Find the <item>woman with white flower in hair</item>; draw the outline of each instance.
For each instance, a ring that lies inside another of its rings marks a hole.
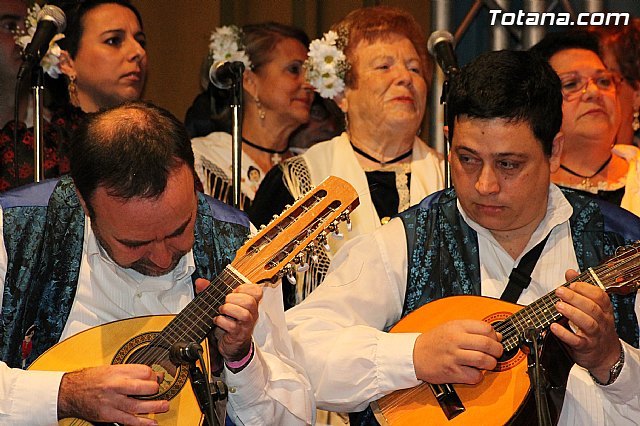
[[[305,81],[303,64],[307,55],[308,36],[301,30],[280,23],[263,23],[244,26],[241,30],[234,26],[219,28],[211,34],[210,57],[211,62],[240,60],[245,64],[243,83],[244,92],[243,103],[241,176],[241,208],[246,209],[253,199],[257,188],[265,175],[275,164],[294,155],[289,148],[289,137],[294,130],[308,121],[313,95],[312,87]],[[192,139],[196,170],[206,193],[228,203],[232,202],[232,143],[229,131],[230,115],[228,91],[217,90],[214,107],[221,111],[216,120],[224,122],[217,130],[203,137]]]
[[[66,14],[66,28],[63,33],[55,36],[42,63],[45,73],[45,85],[47,92],[44,132],[44,172],[46,178],[56,177],[69,172],[68,150],[72,132],[88,113],[115,106],[123,102],[140,98],[146,78],[147,60],[145,46],[146,40],[139,11],[127,0],[63,0],[56,3]],[[17,152],[13,143],[13,121],[6,124],[0,139],[0,191],[34,181],[32,116],[25,113],[18,125],[18,137]],[[36,18],[39,8],[36,4],[27,17],[24,30],[16,33],[16,43],[23,48],[29,43],[37,25]]]
[[[377,229],[392,216],[417,203],[429,194],[443,188],[444,182],[442,156],[416,136],[424,115],[428,86],[431,80],[432,64],[427,54],[423,32],[411,14],[396,8],[380,6],[354,10],[339,23],[323,39],[312,42],[307,63],[308,78],[322,96],[334,98],[346,116],[347,131],[331,140],[315,144],[302,155],[287,161],[270,172],[260,186],[248,215],[256,226],[268,222],[273,214],[331,174],[340,176],[352,184],[359,194],[360,206],[351,214],[352,230],[341,239],[329,238],[330,252],[320,251],[320,260],[310,262],[311,269],[296,280],[295,289],[285,284],[285,306],[290,307],[300,301],[324,278],[331,256],[346,240]]]

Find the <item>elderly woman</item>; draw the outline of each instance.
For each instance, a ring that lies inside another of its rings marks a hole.
[[[270,172],[261,185],[249,214],[253,223],[257,225],[267,222],[275,213],[330,175],[339,176],[351,183],[359,193],[360,205],[351,215],[352,229],[342,240],[330,239],[331,252],[312,263],[309,272],[298,278],[296,294],[285,286],[286,308],[296,304],[323,279],[331,256],[345,241],[357,235],[373,231],[394,215],[417,203],[428,194],[443,188],[444,182],[442,157],[417,136],[425,110],[427,93],[432,71],[432,64],[426,52],[426,44],[422,30],[411,15],[399,9],[381,6],[354,10],[333,28],[341,39],[338,44],[344,46],[344,54],[349,67],[344,78],[345,89],[333,97],[346,115],[346,132],[328,141],[317,143],[302,155],[287,161]]]
[[[621,112],[621,124],[617,137],[616,144],[633,144],[637,146],[640,142],[637,136],[640,126],[640,18],[633,18],[630,25],[591,28],[600,37],[601,56],[608,69],[617,72],[623,77],[618,89],[618,96]]]
[[[307,53],[308,38],[304,32],[296,28],[276,23],[262,23],[243,27],[235,44],[214,41],[212,55],[238,54],[242,52],[218,52],[221,46],[245,46],[247,65],[243,78],[244,97],[242,130],[241,187],[241,208],[246,209],[250,204],[265,174],[282,160],[294,155],[289,149],[289,137],[295,129],[308,121],[313,92],[311,86],[305,82],[303,66]],[[232,150],[231,135],[224,131],[216,131],[206,136],[192,139],[196,165],[196,171],[204,187],[204,192],[230,204],[232,197]],[[226,104],[215,106],[222,111],[218,121],[228,120],[229,110]],[[217,32],[223,34],[234,33],[232,31]]]
[[[65,1],[60,4],[66,15],[67,25],[63,38],[57,42],[62,50],[55,59],[58,63],[51,74],[58,80],[47,77],[47,85],[54,97],[48,108],[44,132],[45,155],[44,170],[46,178],[56,177],[69,172],[69,162],[67,154],[72,132],[84,118],[85,114],[117,105],[125,101],[137,99],[141,96],[146,77],[147,60],[145,48],[146,40],[139,11],[127,0],[87,0],[82,2],[74,1]],[[0,140],[0,191],[34,181],[33,158],[33,131],[28,127],[30,120],[26,118],[25,123],[19,123],[18,152],[13,151],[13,123],[9,123],[3,130]],[[57,77],[58,72],[63,74],[64,78]]]
[[[598,39],[594,34],[583,31],[550,33],[532,49],[546,59],[558,74],[562,82],[563,102],[563,121],[561,131],[565,136],[560,169],[552,175],[552,181],[559,186],[576,190],[589,196],[614,203],[636,214],[640,214],[640,188],[637,166],[640,151],[632,147],[620,149],[614,145],[621,121],[621,113],[618,98],[622,78],[617,72],[607,69],[599,55]]]

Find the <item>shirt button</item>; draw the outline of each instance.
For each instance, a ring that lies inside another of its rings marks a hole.
[[[237,391],[236,387],[229,387],[228,390],[231,393],[236,393]]]

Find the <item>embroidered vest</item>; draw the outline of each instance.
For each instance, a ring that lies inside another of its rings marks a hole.
[[[463,220],[457,209],[455,190],[449,189],[426,198],[417,208],[400,214],[409,236],[414,237],[407,240],[409,257],[407,290],[402,316],[433,300],[447,296],[465,294],[480,295],[480,272],[477,234]],[[613,205],[596,201],[570,191],[562,191],[573,208],[570,224],[574,248],[580,270],[596,266],[606,258],[613,255],[617,247],[640,240],[640,219],[634,215]],[[636,294],[627,296],[611,295],[618,335],[629,344],[639,347],[639,332],[634,308]]]
[[[68,318],[75,296],[82,257],[85,217],[76,194],[72,180],[66,176],[57,181],[50,181],[17,189],[0,196],[4,219],[4,241],[8,256],[0,330],[0,357],[12,367],[21,366],[21,343],[26,331],[31,325],[35,325],[36,331],[33,337],[33,349],[27,360],[27,366],[47,349],[58,342]],[[236,252],[248,236],[249,221],[244,214],[223,203],[198,193],[197,215],[194,232],[195,240],[193,251],[196,268],[191,280],[201,277],[212,278],[219,274],[225,266],[233,260]]]
[[[481,295],[480,271],[477,233],[465,223],[457,208],[455,189],[449,189],[429,195],[419,205],[399,214],[404,224],[408,250],[408,270],[407,285],[402,317],[433,300],[452,295]],[[598,202],[569,191],[562,191],[574,210],[570,222],[575,253],[581,270],[598,265],[606,257],[613,255],[616,247],[640,240],[640,219],[634,215],[613,205]],[[627,296],[611,295],[618,336],[638,348],[639,340],[638,324],[634,308],[636,295]],[[377,425],[371,407],[362,412],[349,414],[351,425]]]

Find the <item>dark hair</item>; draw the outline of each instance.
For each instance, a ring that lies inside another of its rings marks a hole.
[[[576,30],[548,33],[543,39],[531,48],[530,51],[542,57],[545,61],[549,61],[552,56],[561,51],[571,49],[582,49],[591,51],[600,56],[599,42],[597,36],[584,29]]]
[[[431,84],[433,65],[431,58],[427,52],[427,43],[423,30],[413,16],[404,10],[398,8],[386,6],[376,6],[374,7],[364,7],[352,11],[343,19],[332,27],[340,35],[346,34],[347,42],[344,52],[349,63],[353,64],[355,50],[361,41],[372,42],[388,38],[394,34],[406,37],[413,45],[420,59],[424,77],[429,88]],[[354,87],[358,78],[351,68],[346,74],[345,82],[348,87]]]
[[[465,66],[460,71],[451,81],[448,97],[448,116],[449,138],[453,138],[455,118],[464,116],[475,119],[504,119],[514,123],[526,123],[530,125],[534,135],[541,143],[546,154],[551,155],[552,143],[562,124],[562,99],[560,79],[548,63],[530,52],[504,50],[484,53]]]
[[[142,29],[143,25],[142,19],[138,10],[127,0],[59,0],[59,6],[65,11],[67,25],[64,33],[65,37],[57,42],[62,49],[67,51],[72,58],[76,57],[84,30],[83,20],[86,13],[99,6],[105,4],[114,4],[122,6],[131,10],[135,15]]]
[[[212,83],[208,82],[208,72],[213,61],[210,54],[201,72],[207,76],[203,79],[208,84],[207,89],[196,97],[186,113],[185,124],[191,137],[203,136],[215,131],[230,132],[232,120],[229,106],[232,96],[231,90],[221,89],[216,88]],[[272,53],[280,41],[287,39],[293,39],[298,41],[307,49],[310,42],[309,38],[303,30],[292,26],[274,22],[263,23],[246,25],[242,27],[242,39],[247,54],[252,64],[252,71],[257,71],[264,65],[273,59]]]
[[[594,27],[589,29],[598,35],[600,39],[600,43],[602,51],[610,51],[616,59],[620,72],[627,82],[636,90],[640,87],[640,18],[632,18],[631,24],[622,26],[616,26]]]
[[[70,150],[70,173],[80,194],[85,201],[91,213],[90,201],[97,187],[104,187],[111,196],[123,198],[139,197],[144,198],[157,198],[164,192],[170,173],[185,163],[194,174],[194,158],[190,140],[182,123],[166,110],[143,101],[131,101],[110,109],[93,114],[89,114],[74,134]]]
[[[254,72],[272,60],[272,53],[280,41],[287,39],[293,39],[298,40],[306,49],[310,43],[309,36],[302,30],[292,26],[274,22],[263,23],[246,25],[242,27],[243,39],[245,50],[252,64],[251,68]]]

